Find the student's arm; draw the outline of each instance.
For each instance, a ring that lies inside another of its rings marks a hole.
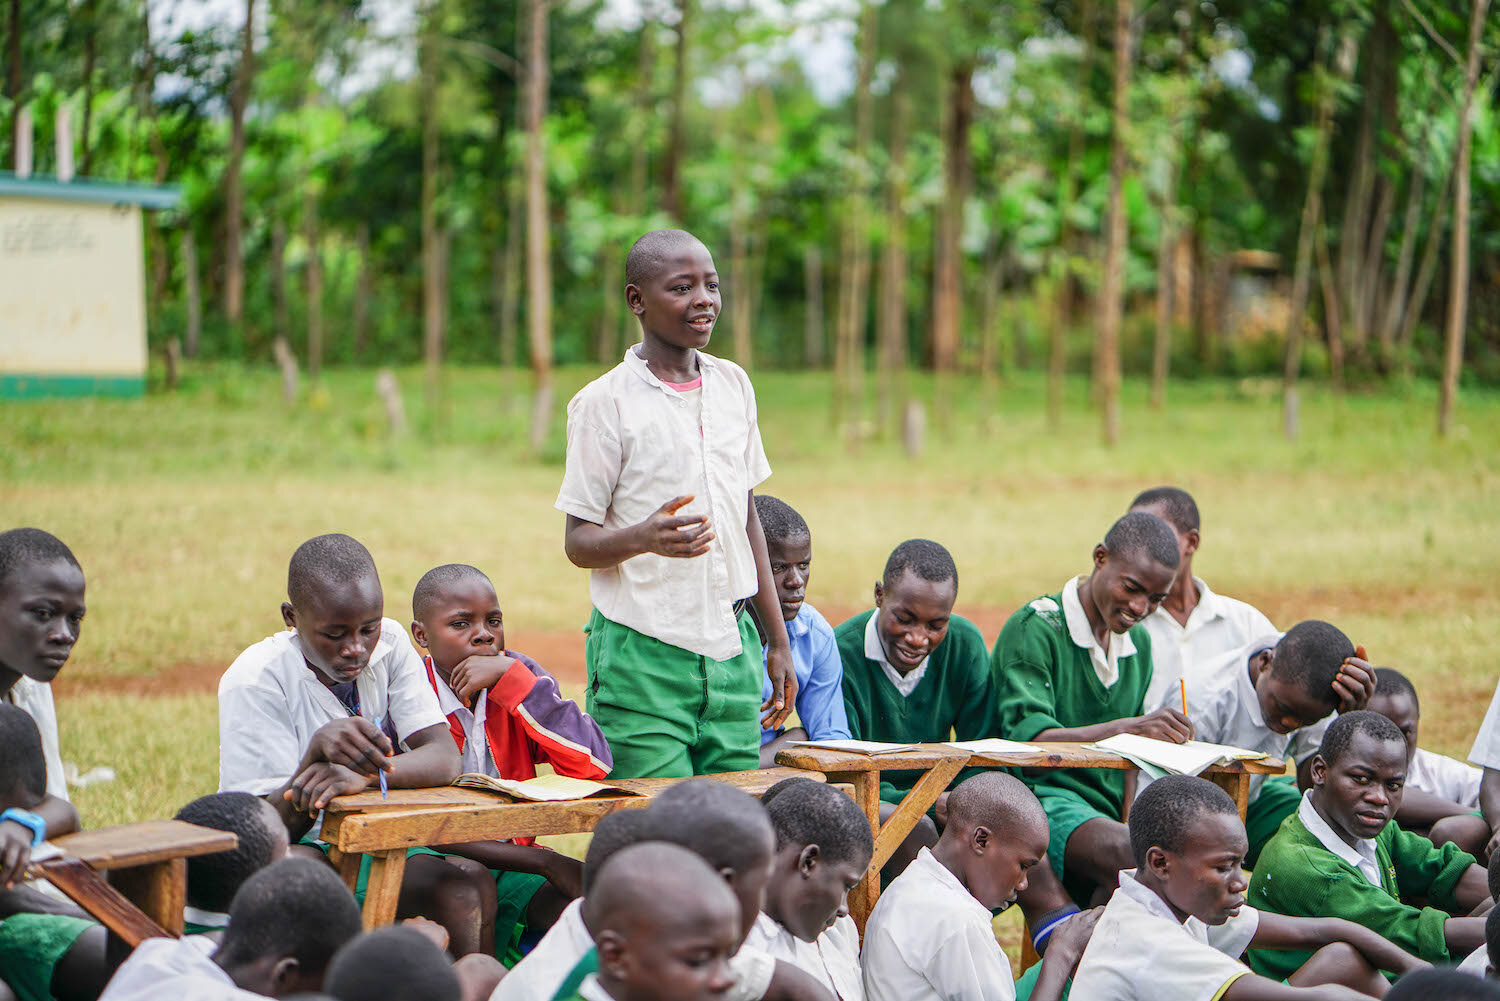
[[[1167,706],[1142,716],[1129,717],[1088,726],[1071,728],[1057,727],[1041,731],[1029,739],[1036,741],[1079,742],[1093,742],[1124,733],[1129,733],[1179,743],[1192,739],[1193,735],[1192,723],[1178,709]]]
[[[488,712],[508,714],[528,737],[533,760],[549,762],[557,774],[584,779],[602,779],[613,766],[612,754],[601,728],[574,701],[564,698],[554,677],[528,659],[503,655],[469,657],[453,670],[452,687],[465,702],[477,691],[488,688]]]
[[[1429,965],[1363,925],[1335,917],[1295,917],[1262,910],[1259,914],[1258,927],[1249,947],[1263,949],[1315,951],[1334,942],[1345,942],[1355,947],[1376,969],[1401,974]]]
[[[765,670],[772,686],[771,697],[763,703],[761,726],[767,730],[781,727],[793,709],[798,686],[789,641],[781,611],[774,578],[771,572],[767,545],[754,500],[754,493],[751,489],[747,494],[746,531],[756,566],[758,589],[753,601],[761,629],[766,638]]]
[[[1404,789],[1401,807],[1396,814],[1396,818],[1404,827],[1429,828],[1438,821],[1451,816],[1462,816],[1473,812],[1470,808],[1408,785]]]
[[[770,768],[775,766],[775,759],[780,750],[784,748],[793,741],[801,741],[810,739],[808,732],[801,727],[795,727],[785,730],[772,740],[761,746],[760,751],[760,768]]]
[[[1392,864],[1395,868],[1398,891],[1404,896],[1424,898],[1430,906],[1444,909],[1450,913],[1466,915],[1489,898],[1486,870],[1475,863],[1474,858],[1451,843],[1435,847],[1430,840],[1412,832],[1396,829],[1389,841]]]
[[[777,960],[769,982],[761,1001],[836,1001],[833,994],[800,968],[781,960]]]
[[[1071,917],[1053,932],[1042,960],[1041,970],[1029,997],[1031,1001],[1060,1001],[1070,979],[1074,973],[1104,908],[1098,907]]]
[[[492,840],[433,846],[444,853],[457,855],[477,861],[491,869],[541,875],[572,899],[582,895],[580,861],[549,848],[538,845],[524,845]]]
[[[1338,984],[1327,984],[1310,987],[1295,987],[1247,972],[1233,981],[1219,997],[1224,1001],[1368,1001],[1369,995]]]
[[[1482,777],[1479,798],[1480,809],[1484,819],[1492,831],[1492,836],[1486,847],[1486,854],[1491,855],[1500,848],[1500,769],[1484,767]]]
[[[566,516],[565,537],[565,552],[571,562],[580,568],[599,569],[612,567],[634,557],[647,553],[676,558],[692,558],[706,554],[715,535],[706,514],[679,517],[675,512],[694,499],[691,494],[670,499],[644,520],[634,525],[618,529],[606,529],[600,524],[587,521],[570,514]]]
[[[414,732],[406,738],[407,752],[389,757],[388,786],[395,788],[426,788],[449,785],[459,774],[461,758],[445,724],[436,724]],[[363,774],[341,764],[317,761],[307,765],[289,784],[290,802],[299,810],[310,813],[322,810],[332,798],[357,792],[378,785],[375,776]]]

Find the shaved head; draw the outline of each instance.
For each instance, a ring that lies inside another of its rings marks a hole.
[[[774,851],[775,839],[770,819],[760,801],[733,786],[709,778],[699,778],[676,783],[665,790],[648,809],[649,820],[642,834],[643,839],[672,842],[694,851],[716,869],[725,869],[738,873],[766,864]]]
[[[649,232],[640,237],[630,249],[626,263],[626,283],[640,287],[644,287],[658,277],[669,260],[685,251],[707,250],[700,240],[687,231],[679,229],[662,229]]]
[[[288,598],[294,607],[305,608],[326,591],[339,590],[352,583],[370,579],[378,591],[379,579],[373,558],[366,547],[348,535],[333,533],[315,537],[304,542],[293,554],[288,569]]]
[[[431,607],[457,583],[472,581],[482,581],[493,588],[492,582],[483,572],[472,566],[464,564],[446,564],[431,569],[419,580],[413,592],[412,605],[414,619],[425,621]]]
[[[641,934],[653,938],[663,931],[681,927],[691,927],[710,920],[738,921],[738,904],[727,883],[701,856],[683,846],[650,840],[622,848],[604,862],[583,905],[583,919],[596,939],[610,931],[629,939]]]
[[[948,827],[963,831],[982,826],[988,828],[998,836],[1047,828],[1046,814],[1036,796],[1018,779],[1008,773],[994,771],[982,773],[966,780],[951,792],[948,799]]]

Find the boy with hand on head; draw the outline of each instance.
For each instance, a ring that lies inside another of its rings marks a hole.
[[[777,592],[780,610],[790,641],[797,686],[795,704],[801,727],[761,730],[760,767],[773,767],[776,753],[790,741],[847,739],[851,736],[841,689],[842,669],[835,633],[825,618],[806,601],[812,556],[810,529],[801,515],[780,499],[762,493],[753,499],[766,540],[770,568]],[[774,691],[769,672],[763,677],[762,698],[769,701]]]
[[[1120,883],[1098,921],[1073,981],[1074,996],[1092,1001],[1283,1001],[1382,997],[1388,985],[1379,970],[1401,973],[1426,965],[1367,928],[1335,917],[1290,917],[1245,906],[1246,880],[1241,866],[1249,843],[1233,802],[1219,786],[1194,776],[1175,775],[1156,780],[1134,803],[1128,822],[1137,868],[1120,873]],[[1238,958],[1248,948],[1301,951],[1282,982],[1253,974]]]
[[[761,442],[753,387],[740,366],[704,353],[720,306],[719,279],[707,247],[683,230],[657,230],[640,237],[627,255],[626,301],[641,323],[642,343],[627,350],[621,364],[580,391],[569,404],[566,470],[555,507],[567,515],[564,549],[573,564],[591,570],[592,615],[587,629],[588,709],[603,729],[615,754],[615,777],[678,776],[753,769],[758,761],[757,721],[774,730],[792,710],[796,687],[791,652],[752,491],[771,474]],[[751,599],[767,640],[766,665],[774,693],[762,703],[756,629],[742,608]]]
[[[377,787],[382,772],[390,788],[416,788],[448,785],[459,773],[460,759],[422,662],[399,623],[384,616],[383,592],[373,559],[366,548],[348,535],[328,534],[305,541],[289,560],[288,599],[280,608],[287,629],[247,648],[226,671],[219,685],[220,791],[244,791],[269,799],[293,840],[317,833],[313,822],[333,797]],[[421,913],[446,927],[456,956],[489,949],[481,940],[481,923],[494,905],[494,880],[482,866],[464,859],[447,859],[426,849],[414,849],[406,869],[398,915]],[[327,851],[315,842],[306,840],[292,852]],[[369,872],[366,855],[357,892],[361,894]]]
[[[1342,714],[1330,725],[1310,768],[1311,788],[1265,848],[1251,880],[1248,899],[1255,908],[1296,916],[1321,917],[1341,916],[1368,927],[1414,955],[1433,963],[1447,963],[1484,942],[1484,918],[1466,916],[1489,899],[1486,871],[1453,844],[1436,848],[1429,840],[1402,830],[1392,819],[1401,804],[1408,748],[1400,731],[1389,719],[1368,710]],[[1274,979],[1286,977],[1306,960],[1306,953],[1250,950],[1250,964],[1257,972]],[[1419,907],[1405,902],[1420,897],[1428,906]]]
[[[212,935],[215,939],[227,925],[229,908],[237,891],[250,876],[289,855],[289,837],[279,814],[268,800],[243,792],[208,794],[191,802],[178,811],[174,819],[204,827],[234,833],[238,844],[233,850],[192,857],[186,860],[187,880],[184,933]]]
[[[862,955],[864,988],[869,1001],[1012,1001],[1019,997],[1039,1001],[1059,999],[1094,926],[1095,913],[1074,916],[1056,931],[1042,961],[1015,984],[1008,960],[994,936],[990,912],[1009,906],[1026,887],[1028,877],[1045,859],[1048,822],[1039,802],[1019,780],[1003,772],[985,772],[963,781],[949,796],[946,827],[934,848],[922,848],[913,862],[884,890],[866,925]]]
[[[1408,678],[1396,669],[1375,668],[1376,688],[1367,708],[1389,718],[1402,732],[1408,746],[1408,768],[1401,806],[1395,818],[1404,828],[1425,835],[1436,844],[1450,842],[1483,860],[1490,829],[1478,811],[1482,772],[1476,767],[1419,747],[1420,704],[1416,690]]]
[[[462,770],[516,781],[536,777],[536,763],[548,762],[558,775],[601,780],[612,767],[611,751],[598,725],[571,700],[563,698],[556,680],[531,658],[506,648],[503,616],[490,578],[472,566],[451,563],[426,572],[413,591],[412,636],[425,651],[425,675],[446,718],[449,731],[462,756]],[[534,838],[442,845],[444,851],[478,861],[495,872],[498,910],[495,922],[511,965],[520,959],[519,943],[524,933],[548,929],[566,904],[580,894],[578,860],[536,844]]]
[[[776,784],[761,797],[775,833],[776,851],[762,909],[750,931],[745,944],[805,971],[842,1001],[863,1001],[859,932],[848,912],[847,897],[868,869],[874,846],[868,819],[851,798],[833,786],[803,778],[790,778]]]
[[[1246,825],[1250,842],[1247,864],[1253,868],[1263,848],[1300,801],[1299,787],[1308,788],[1311,760],[1335,713],[1363,709],[1376,687],[1375,671],[1365,660],[1363,647],[1356,647],[1343,632],[1325,621],[1309,620],[1297,624],[1285,634],[1261,637],[1227,656],[1189,667],[1185,680],[1189,716],[1196,739],[1258,751],[1274,758],[1296,762],[1297,782],[1281,777],[1252,776]],[[1181,692],[1175,688],[1165,696],[1164,706],[1180,705]]]
[[[243,884],[230,906],[229,922],[218,945],[205,936],[150,939],[140,944],[120,967],[101,996],[99,1001],[154,1001],[170,996],[201,1001],[250,1001],[263,997],[280,998],[321,988],[325,972],[335,952],[361,932],[360,911],[352,896],[329,866],[303,858],[287,858],[259,871]]]
[[[1058,593],[1035,599],[1010,617],[995,643],[991,659],[998,704],[1000,736],[1013,740],[1088,742],[1129,733],[1181,743],[1193,737],[1192,723],[1176,707],[1144,708],[1143,699],[1152,677],[1151,638],[1142,623],[1169,594],[1180,560],[1176,537],[1166,522],[1151,514],[1133,511],[1116,521],[1092,554],[1093,569],[1089,577],[1071,578]],[[1074,900],[1085,904],[1097,893],[1101,903],[1116,884],[1116,873],[1132,864],[1128,832],[1123,822],[1124,772],[1112,769],[1057,769],[1027,780],[1046,810],[1050,826],[1048,862]]]
[[[1152,678],[1143,703],[1147,707],[1156,707],[1178,692],[1178,680],[1196,666],[1217,659],[1258,638],[1277,632],[1267,617],[1248,603],[1216,593],[1192,573],[1192,561],[1201,544],[1200,515],[1193,497],[1181,488],[1165,486],[1142,491],[1131,503],[1129,511],[1153,514],[1167,523],[1177,538],[1180,557],[1178,572],[1165,599],[1142,623],[1152,640]]]

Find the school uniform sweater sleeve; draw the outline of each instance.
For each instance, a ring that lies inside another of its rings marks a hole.
[[[613,765],[612,753],[599,725],[572,700],[564,698],[555,679],[535,661],[521,654],[510,653],[515,662],[489,691],[488,700],[492,710],[509,714],[523,730],[531,746],[533,760],[549,762],[558,774],[575,778],[598,779],[605,777]]]
[[[1428,838],[1400,828],[1393,820],[1382,833],[1381,839],[1386,842],[1395,869],[1398,892],[1404,896],[1422,896],[1432,906],[1451,913],[1458,907],[1454,894],[1459,882],[1470,866],[1476,863],[1475,858],[1450,842],[1436,847]]]
[[[1030,741],[1043,731],[1062,728],[1056,705],[1057,687],[1054,677],[1059,659],[1053,629],[1042,626],[1037,617],[1040,613],[1034,602],[1013,614],[1007,621],[995,643],[991,655],[991,670],[995,692],[997,720],[1000,737],[1019,741]],[[1059,595],[1037,600],[1051,602],[1057,616],[1061,616]]]

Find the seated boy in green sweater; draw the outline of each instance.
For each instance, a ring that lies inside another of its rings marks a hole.
[[[1143,699],[1152,678],[1151,641],[1142,621],[1158,607],[1170,589],[1181,559],[1176,536],[1162,518],[1134,511],[1117,520],[1092,554],[1093,570],[1087,578],[1071,578],[1058,593],[1037,598],[1011,616],[998,637],[991,657],[1001,737],[1021,741],[1090,742],[1126,732],[1180,743],[1193,737],[1191,724],[1179,710],[1167,706],[1143,715]],[[1075,901],[1104,903],[1117,884],[1119,871],[1133,866],[1128,830],[1122,821],[1124,771],[1113,769],[1061,769],[1044,771],[1028,780],[1049,815],[1050,831],[1048,861]]]
[[[1432,963],[1449,963],[1484,943],[1484,918],[1467,916],[1488,899],[1487,872],[1453,844],[1435,847],[1429,840],[1401,829],[1393,818],[1400,806],[1407,767],[1406,743],[1398,727],[1385,717],[1367,710],[1342,714],[1330,725],[1310,768],[1311,790],[1264,849],[1250,883],[1248,902],[1256,908],[1294,916],[1340,916],[1367,926],[1410,953]],[[1276,979],[1284,978],[1306,961],[1307,953],[1250,951],[1250,965],[1258,974]],[[1425,907],[1406,902],[1423,899]]]

